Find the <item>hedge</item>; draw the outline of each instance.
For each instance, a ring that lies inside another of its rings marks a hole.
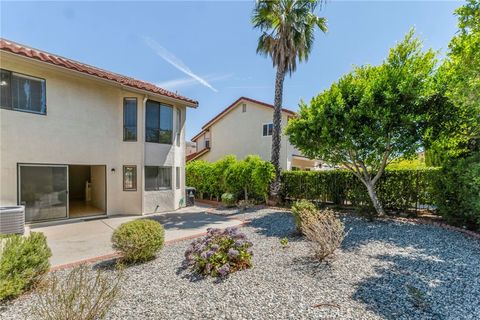
[[[329,171],[283,171],[282,176],[282,197],[286,200],[306,199],[324,203],[329,203],[339,205],[370,206],[370,201],[366,188],[352,172],[345,170],[333,170]],[[376,185],[377,193],[385,209],[403,211],[421,206],[431,206],[435,204],[434,181],[439,178],[441,173],[439,168],[427,168],[423,169],[410,169],[386,170]]]

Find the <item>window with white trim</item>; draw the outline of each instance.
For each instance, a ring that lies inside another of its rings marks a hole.
[[[273,124],[269,123],[271,124],[264,124],[263,127],[263,136],[271,136],[273,132]]]

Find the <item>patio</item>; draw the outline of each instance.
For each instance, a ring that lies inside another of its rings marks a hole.
[[[70,222],[47,226],[32,227],[31,232],[42,232],[47,238],[48,244],[52,251],[51,266],[55,268],[82,261],[89,261],[113,256],[115,253],[111,246],[110,238],[114,230],[121,224],[132,220],[144,218],[153,219],[161,223],[165,229],[165,240],[167,243],[198,236],[204,233],[209,227],[223,228],[240,225],[242,221],[238,219],[209,214],[205,213],[207,206],[194,206],[181,209],[176,212],[156,214],[145,216],[119,216],[93,220]]]

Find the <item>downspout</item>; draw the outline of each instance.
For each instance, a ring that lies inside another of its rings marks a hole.
[[[145,209],[144,211],[145,205],[145,161],[146,145],[145,141],[146,141],[145,137],[146,133],[145,131],[146,127],[145,123],[146,119],[146,103],[148,99],[148,95],[145,95],[143,100],[142,121],[142,138],[141,136],[143,149],[141,162],[142,166],[141,170],[142,174],[141,189],[140,187],[142,200],[141,203],[141,207],[142,215],[145,214]]]

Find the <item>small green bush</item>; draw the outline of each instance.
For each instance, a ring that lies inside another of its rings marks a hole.
[[[229,193],[223,193],[221,197],[222,203],[223,203],[225,207],[231,207],[235,206],[235,197],[233,194]]]
[[[293,215],[295,219],[296,228],[299,233],[303,233],[303,229],[302,225],[305,220],[315,216],[318,215],[318,211],[315,205],[311,202],[307,200],[299,200],[294,203],[291,209]]]
[[[89,320],[104,319],[106,315],[120,293],[121,272],[108,273],[100,270],[93,271],[86,265],[82,265],[71,270],[66,277],[59,277],[56,273],[51,274],[38,290],[38,298],[32,307],[31,312],[37,319],[52,320]]]
[[[25,237],[18,235],[13,235],[3,240],[4,242],[0,250],[0,300],[15,298],[38,282],[45,273],[49,270],[50,266],[49,259],[52,255],[51,251],[46,242],[46,238],[42,233],[32,232],[29,236]]]
[[[480,231],[480,153],[476,153],[468,157],[452,160],[446,163],[442,170],[443,176],[436,181],[435,189],[436,189],[438,212],[448,223],[474,230]]]
[[[159,223],[150,219],[139,219],[124,223],[115,230],[112,236],[112,244],[113,248],[119,251],[123,254],[122,260],[127,263],[144,262],[155,258],[155,254],[163,247],[164,241],[164,227]]]

